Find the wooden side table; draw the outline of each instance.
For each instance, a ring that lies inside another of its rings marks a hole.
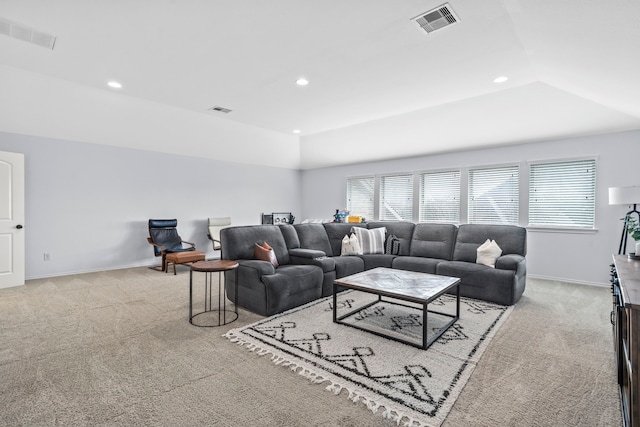
[[[203,327],[215,327],[225,325],[234,321],[238,318],[238,262],[227,260],[213,260],[211,261],[201,261],[192,263],[190,271],[189,322],[193,325]],[[204,310],[193,315],[193,272],[205,272],[205,287]],[[226,303],[226,288],[224,284],[223,274],[235,269],[235,288],[236,302],[234,305],[234,311],[227,310]],[[195,324],[193,319],[207,313],[217,313],[217,323],[213,324]],[[218,272],[218,304],[216,308],[212,308],[212,274]],[[230,319],[227,321],[227,313],[230,313]]]

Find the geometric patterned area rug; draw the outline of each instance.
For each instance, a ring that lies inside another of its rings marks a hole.
[[[224,336],[261,356],[269,356],[275,364],[285,366],[317,383],[324,383],[327,390],[339,395],[345,389],[344,395],[355,402],[362,402],[375,414],[394,420],[397,424],[412,427],[441,425],[470,376],[489,342],[513,308],[477,300],[461,297],[460,319],[425,351],[421,349],[347,326],[332,323],[332,297],[327,297],[228,332]],[[422,311],[417,308],[383,301],[351,317],[350,322],[366,325],[367,329],[380,328],[411,341],[420,341],[422,332]],[[338,314],[348,312],[378,298],[374,295],[355,291],[345,291],[338,295]],[[455,296],[444,295],[429,305],[429,310],[455,314]],[[436,314],[428,313],[427,324],[431,331],[450,319]]]

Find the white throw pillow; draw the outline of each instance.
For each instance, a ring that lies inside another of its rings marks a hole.
[[[495,268],[495,263],[498,258],[502,255],[502,250],[494,240],[487,239],[487,241],[480,246],[477,250],[477,258],[476,263],[486,265],[490,267]]]
[[[350,236],[346,234],[342,240],[341,256],[362,255],[362,250],[358,240],[354,233]]]
[[[350,230],[357,236],[363,254],[384,254],[384,245],[386,234],[386,227],[382,227],[370,229],[359,227],[354,227]]]

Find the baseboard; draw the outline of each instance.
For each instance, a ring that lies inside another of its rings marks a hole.
[[[157,262],[150,263],[146,262],[141,263],[137,263],[126,265],[99,268],[56,273],[38,276],[26,276],[25,281],[29,280],[42,279],[64,276],[99,272],[104,271],[108,271],[124,269],[130,268],[145,267],[149,267],[154,266],[160,264]]]
[[[584,281],[566,278],[553,277],[538,275],[531,274],[527,274],[527,277],[534,279],[563,282],[575,284],[602,287],[609,287],[611,283],[604,283]]]
[[[25,277],[25,280],[31,280],[63,276],[99,272],[141,267],[149,267],[159,264],[155,262],[151,263],[145,262],[143,263],[137,263],[106,268],[101,268],[64,272],[39,276],[31,276]],[[592,286],[605,287],[609,287],[611,283],[603,283],[583,281],[573,279],[547,276],[540,275],[528,274],[527,277],[534,279],[571,283]],[[212,260],[221,259],[218,257],[211,257],[206,260]]]

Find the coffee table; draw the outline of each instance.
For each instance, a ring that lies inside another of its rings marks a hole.
[[[460,278],[379,267],[335,280],[333,284],[333,322],[365,331],[419,348],[426,349],[441,336],[454,323],[460,318]],[[376,330],[370,329],[351,323],[343,322],[343,320],[383,301],[389,303],[410,307],[422,312],[422,341],[418,343]],[[337,294],[345,288],[372,294],[379,296],[376,300],[338,317],[337,312]],[[456,289],[456,314],[428,310],[428,304],[455,287]],[[436,330],[434,335],[428,336],[427,313],[432,313],[451,318],[445,325]],[[419,307],[408,305],[401,302],[417,303]],[[384,296],[393,300],[383,300]]]

